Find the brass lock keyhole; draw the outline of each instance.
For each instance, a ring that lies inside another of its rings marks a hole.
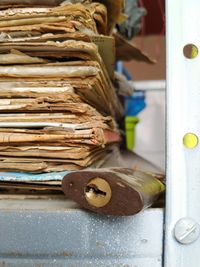
[[[91,206],[98,207],[98,208],[103,207],[109,203],[111,199],[112,193],[110,186],[106,180],[97,177],[90,181],[85,188],[85,195],[86,199]]]
[[[106,192],[99,190],[96,185],[90,184],[92,185],[89,185],[87,186],[85,191],[87,191],[85,192],[89,194],[87,195],[91,194],[91,196],[96,197],[100,196],[98,195],[105,196],[106,196]]]

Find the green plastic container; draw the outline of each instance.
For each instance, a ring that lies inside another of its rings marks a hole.
[[[135,116],[128,116],[125,118],[125,122],[126,138],[126,146],[128,150],[133,150],[135,146],[135,130],[136,126],[139,121],[139,118]]]

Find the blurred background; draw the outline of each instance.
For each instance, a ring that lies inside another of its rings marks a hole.
[[[154,63],[132,60],[123,63],[125,68],[127,71],[133,87],[134,91],[133,96],[127,100],[127,115],[129,118],[128,124],[131,119],[135,118],[135,132],[133,137],[127,137],[129,140],[130,149],[158,166],[164,170],[165,168],[165,68],[166,70],[165,55],[166,51],[165,46],[165,0],[156,0],[152,1],[148,0],[140,0],[136,1],[138,6],[138,18],[140,16],[135,33],[135,35],[127,34],[128,30],[125,35],[122,27],[121,33],[130,41],[133,46],[138,48],[141,53],[149,57]],[[134,0],[130,2],[126,0],[126,13],[130,15],[131,4],[133,5]],[[138,111],[132,110],[133,104],[135,107],[135,103],[138,103]],[[131,139],[134,139],[133,143],[131,145]],[[131,127],[126,125],[126,129]]]

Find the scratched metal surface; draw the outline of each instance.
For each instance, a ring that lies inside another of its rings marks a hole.
[[[78,266],[87,267],[117,267],[121,266],[128,267],[162,267],[162,261],[163,212],[163,209],[149,209],[133,217],[121,217],[101,216],[81,210],[74,203],[62,198],[38,199],[31,199],[25,196],[12,196],[12,198],[4,196],[0,201],[0,267],[39,267],[55,266],[66,267],[74,267]]]

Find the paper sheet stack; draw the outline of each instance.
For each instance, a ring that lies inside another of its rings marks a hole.
[[[112,7],[103,3],[88,1],[78,1],[84,3],[75,3],[75,1],[43,0],[2,0],[0,4],[0,171],[20,171],[36,173],[58,171],[66,171],[81,169],[95,164],[99,165],[112,149],[113,145],[120,141],[120,136],[114,118],[121,117],[122,111],[116,93],[103,61],[95,44],[91,42],[90,36],[100,34],[108,34],[116,21],[120,16],[120,12],[116,13],[114,20],[109,20],[106,9]],[[115,8],[120,9],[119,0],[118,4],[114,4]]]

